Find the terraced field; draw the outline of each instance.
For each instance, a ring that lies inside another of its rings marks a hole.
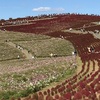
[[[42,18],[35,20],[33,18],[25,19],[27,23],[23,24],[19,24],[22,23],[23,19],[20,19],[20,21],[17,21],[17,19],[10,21],[10,25],[5,22],[3,27],[2,23],[0,24],[1,33],[1,43],[5,43],[10,47],[11,47],[24,54],[24,58],[20,58],[18,57],[17,59],[0,61],[1,74],[0,75],[0,90],[1,88],[0,94],[0,98],[3,100],[11,99],[12,100],[16,100],[14,99],[21,100],[100,100],[100,38],[97,36],[100,36],[99,24],[100,20],[100,16],[89,15],[69,14],[62,15],[46,16],[48,18]],[[25,32],[26,34],[23,33],[7,32],[8,31]],[[97,33],[94,32],[95,29],[99,29]],[[40,35],[33,35],[35,34],[42,34]],[[14,26],[13,23],[17,23]],[[69,56],[72,55],[73,53],[73,56]],[[1,51],[2,53],[2,48]]]
[[[68,77],[74,73],[75,71],[75,69],[73,64],[75,61],[74,62],[74,58],[71,57],[72,51],[74,51],[74,48],[72,44],[68,41],[66,41],[60,38],[55,38],[48,36],[42,35],[28,34],[12,32],[5,32],[1,31],[0,34],[1,34],[0,37],[1,38],[0,43],[0,99],[8,99],[14,97],[16,98],[26,96],[43,88],[47,86],[53,82],[58,82],[63,78],[66,76]],[[34,58],[28,59],[26,59],[25,55],[22,51],[22,50],[26,50],[30,55],[30,52],[33,56],[34,54]],[[18,47],[19,45],[22,49],[20,49]],[[53,56],[50,55],[52,52]],[[73,67],[70,69],[71,65]],[[40,83],[40,87],[39,85]]]

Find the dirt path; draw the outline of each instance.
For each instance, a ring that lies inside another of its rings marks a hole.
[[[29,52],[27,51],[29,50],[23,49],[23,47],[19,46],[15,46],[17,45],[12,42],[7,42],[7,44],[17,49],[25,55],[26,59],[33,59],[35,57]]]

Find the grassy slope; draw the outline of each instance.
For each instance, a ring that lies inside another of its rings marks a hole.
[[[4,60],[17,59],[17,58],[19,54],[20,58],[23,58],[23,54],[21,52],[14,48],[10,46],[5,43],[0,43],[0,61]]]
[[[40,39],[29,41],[25,41],[15,42],[16,44],[21,46],[26,49],[30,51],[34,56],[39,57],[46,57],[50,56],[50,53],[56,54],[58,56],[62,56],[71,55],[71,53],[74,49],[71,43],[68,41],[57,38],[58,39],[52,38],[51,39],[47,39],[43,40],[45,39],[39,40]]]
[[[13,58],[12,59],[17,55],[20,54],[21,56],[21,52],[20,52],[14,48],[9,46],[5,43],[5,40],[9,40],[12,42],[22,46],[23,47],[30,50],[33,54],[33,51],[37,57],[47,57],[45,58],[36,58],[33,60],[27,60],[21,59],[8,61],[4,61],[0,62],[0,99],[4,97],[6,99],[13,95],[13,96],[18,97],[16,96],[20,96],[24,93],[17,94],[17,91],[24,90],[22,89],[26,90],[32,80],[33,79],[38,80],[34,77],[42,76],[41,75],[45,78],[42,79],[42,81],[51,77],[54,77],[55,75],[59,75],[56,77],[58,81],[60,79],[62,74],[58,74],[61,73],[65,73],[62,71],[66,71],[66,73],[69,73],[69,70],[67,70],[70,65],[71,62],[72,64],[72,60],[68,61],[70,62],[66,62],[66,57],[56,58],[47,58],[51,52],[52,53],[56,54],[59,56],[71,55],[71,53],[74,49],[71,43],[67,41],[57,38],[57,39],[42,35],[26,34],[10,32],[0,32],[0,45],[0,56],[5,60],[9,58],[9,59]],[[4,53],[5,57],[3,58],[2,56]],[[6,92],[8,91],[13,91],[11,92]],[[17,53],[12,53],[15,52]],[[44,74],[47,73],[46,75]],[[64,69],[66,70],[63,70]]]

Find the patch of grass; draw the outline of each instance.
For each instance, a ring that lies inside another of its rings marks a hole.
[[[13,59],[17,59],[17,58],[19,54],[20,58],[23,58],[23,54],[21,52],[14,48],[10,46],[5,43],[0,43],[0,60],[6,60]]]
[[[4,32],[0,31],[0,41],[3,42],[6,40],[15,41],[29,41],[36,40],[39,39],[37,40],[52,38],[49,36],[47,36],[39,34],[39,35],[28,33],[12,32]]]
[[[74,51],[73,45],[68,41],[57,38],[52,38],[50,39],[43,40],[39,40],[27,41],[15,42],[16,44],[21,46],[29,51],[36,57],[50,57],[51,52],[52,53],[56,55],[57,56],[64,56],[71,55],[71,52]]]

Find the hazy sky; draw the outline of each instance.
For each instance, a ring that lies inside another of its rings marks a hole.
[[[86,13],[91,14],[99,14],[100,16],[100,0],[0,0],[0,19],[7,19],[11,17],[12,18],[22,17],[29,16],[33,16],[43,14],[58,13],[79,13],[88,14]]]

